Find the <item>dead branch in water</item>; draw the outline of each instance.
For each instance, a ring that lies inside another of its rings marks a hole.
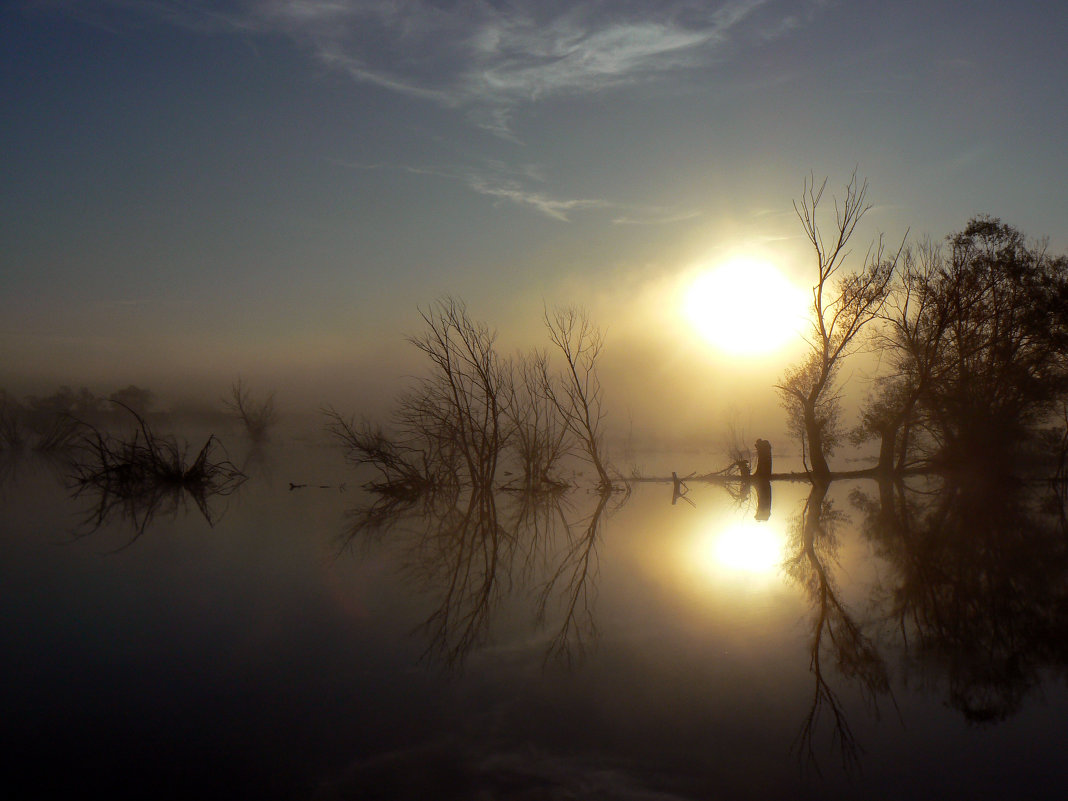
[[[326,429],[345,449],[347,460],[354,465],[369,465],[381,475],[381,481],[370,481],[364,484],[365,488],[379,493],[398,497],[417,496],[448,477],[446,473],[434,470],[432,461],[428,460],[426,451],[402,444],[387,436],[381,428],[366,421],[357,422],[354,418],[346,418],[330,406],[321,410],[329,419]]]
[[[216,458],[215,451],[222,446],[212,434],[191,460],[187,445],[179,445],[175,438],[156,435],[140,415],[120,402],[113,401],[127,410],[135,419],[137,426],[131,437],[119,437],[83,423],[86,431],[77,443],[72,478],[75,496],[94,495],[96,503],[87,520],[93,531],[114,517],[130,520],[136,529],[134,540],[141,536],[151,519],[160,511],[175,512],[187,497],[191,498],[209,523],[215,522],[208,504],[209,497],[229,494],[245,480],[246,476],[227,458]]]

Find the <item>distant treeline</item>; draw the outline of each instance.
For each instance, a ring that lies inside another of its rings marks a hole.
[[[76,390],[64,384],[49,396],[30,395],[21,400],[0,388],[0,449],[15,449],[25,447],[45,451],[61,450],[73,446],[88,427],[108,428],[114,425],[129,425],[133,419],[163,415],[157,408],[157,396],[152,390],[132,384],[105,395],[98,395],[83,386]],[[172,407],[166,415],[215,426],[234,419],[241,423],[250,439],[262,442],[278,419],[273,392],[262,398],[253,394],[239,378],[217,404],[180,404]]]
[[[155,394],[149,390],[131,384],[106,396],[97,396],[84,386],[75,391],[64,385],[52,394],[47,396],[28,396],[22,402],[0,389],[0,447],[15,448],[26,446],[41,450],[54,450],[69,447],[76,438],[82,423],[98,424],[106,422],[109,417],[118,417],[124,406],[143,416],[149,412],[155,401]]]

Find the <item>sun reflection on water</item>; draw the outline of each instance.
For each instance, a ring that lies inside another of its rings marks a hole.
[[[775,570],[782,560],[782,540],[773,529],[766,525],[746,522],[734,525],[720,532],[715,539],[714,558],[716,562],[729,569],[753,573],[765,573]]]
[[[708,528],[704,533],[696,538],[694,556],[706,574],[718,576],[729,575],[772,578],[778,575],[780,566],[784,559],[784,534],[779,528],[767,522],[759,522],[749,519],[724,521],[720,525]]]

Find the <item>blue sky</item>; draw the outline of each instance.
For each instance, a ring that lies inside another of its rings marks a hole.
[[[17,0],[0,10],[1,129],[0,384],[218,382],[238,373],[327,395],[338,375],[350,394],[403,373],[403,333],[416,327],[415,307],[448,292],[467,298],[472,312],[498,328],[507,347],[537,344],[542,301],[583,303],[609,328],[615,373],[638,385],[661,379],[636,369],[671,347],[676,356],[654,359],[661,371],[700,370],[702,389],[688,400],[700,408],[737,370],[691,346],[678,319],[677,286],[695,271],[732,253],[757,251],[803,286],[810,266],[791,205],[810,170],[839,189],[856,165],[870,181],[873,202],[859,248],[878,233],[943,236],[984,211],[1068,251],[1066,158],[1068,10],[1053,3],[937,2],[445,2],[346,0],[97,0]]]

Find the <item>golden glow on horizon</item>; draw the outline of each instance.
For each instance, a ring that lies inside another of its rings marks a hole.
[[[755,355],[772,353],[796,339],[804,319],[806,302],[804,293],[796,287],[775,267],[763,260],[749,257],[737,257],[698,275],[686,291],[684,312],[695,328],[710,345],[725,353],[733,355]]]

